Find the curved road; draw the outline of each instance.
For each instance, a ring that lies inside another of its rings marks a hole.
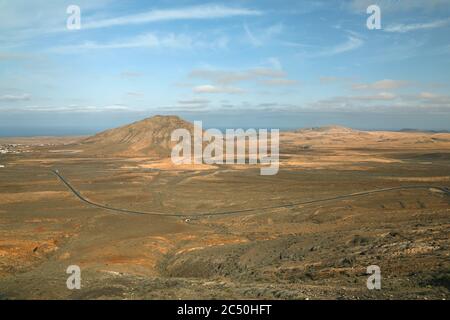
[[[448,187],[435,186],[429,185],[405,186],[377,189],[343,195],[332,197],[306,201],[296,202],[264,207],[235,210],[216,212],[204,212],[184,214],[182,213],[177,214],[173,213],[136,211],[111,207],[93,202],[87,199],[83,196],[60,174],[58,170],[51,170],[64,184],[78,199],[92,206],[99,208],[126,214],[145,215],[157,215],[161,216],[184,217],[216,216],[219,215],[228,215],[240,213],[246,213],[261,210],[266,210],[284,208],[317,203],[337,200],[385,192],[399,190],[422,189],[436,189],[441,191],[450,196],[450,191]]]

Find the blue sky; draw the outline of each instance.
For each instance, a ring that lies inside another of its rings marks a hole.
[[[450,0],[422,0],[275,1],[259,0],[212,2],[188,1],[139,1],[99,0],[44,1],[0,0],[0,135],[69,134],[87,134],[157,114],[178,114],[190,120],[203,120],[206,127],[269,127],[282,129],[332,124],[339,124],[362,129],[394,129],[409,128],[450,130]],[[370,30],[366,27],[367,7],[376,3],[381,9],[382,30]],[[68,30],[66,9],[73,3],[81,8],[81,30]]]

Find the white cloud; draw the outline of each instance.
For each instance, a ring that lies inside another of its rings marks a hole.
[[[79,44],[54,47],[49,49],[50,52],[68,54],[83,51],[134,48],[172,49],[194,49],[198,48],[207,49],[224,48],[227,44],[227,39],[222,37],[214,40],[203,39],[195,39],[188,35],[171,33],[164,35],[157,35],[153,33],[148,33],[124,39],[119,39],[109,42],[100,43],[93,41],[89,41]]]
[[[320,83],[324,85],[327,84],[346,84],[353,80],[354,79],[350,77],[346,77],[328,76],[321,76],[319,79]]]
[[[234,83],[245,81],[251,81],[258,80],[264,78],[284,78],[287,74],[283,71],[278,69],[270,68],[261,67],[244,70],[228,70],[206,69],[196,69],[190,72],[189,77],[208,80],[217,84],[224,85],[228,85]]]
[[[11,95],[8,94],[0,96],[0,101],[6,101],[10,102],[17,101],[26,101],[30,100],[31,96],[29,94]]]
[[[450,96],[448,95],[443,95],[427,92],[421,92],[420,94],[416,96],[412,96],[410,99],[415,101],[419,100],[424,102],[425,104],[434,105],[445,105],[450,108]]]
[[[411,83],[407,81],[397,80],[386,79],[378,81],[372,83],[353,84],[352,87],[355,90],[391,90],[396,89],[407,86]]]
[[[262,15],[261,11],[243,8],[234,8],[221,5],[202,5],[196,6],[175,9],[153,10],[147,12],[119,17],[94,21],[89,22],[82,24],[82,29],[87,29],[102,28],[123,25],[141,24],[162,21],[204,19],[214,19],[241,16],[247,16]]]
[[[262,44],[262,42],[253,35],[253,34],[249,28],[245,23],[244,26],[244,30],[251,44],[255,46],[261,46]]]
[[[205,99],[201,99],[195,98],[194,99],[184,100],[179,100],[178,103],[184,105],[191,105],[206,104],[210,103],[210,100]]]
[[[293,80],[289,79],[280,78],[278,79],[270,79],[262,81],[262,82],[264,85],[273,86],[286,86],[297,85],[299,84],[297,80]]]
[[[0,22],[0,42],[4,48],[24,45],[28,40],[59,33],[67,32],[66,23],[67,16],[65,12],[68,3],[64,1],[50,0],[15,0],[13,1],[0,1],[0,11],[2,15]],[[247,8],[213,4],[199,5],[169,9],[158,9],[124,16],[104,18],[113,7],[107,6],[114,0],[77,0],[75,4],[81,7],[82,12],[81,29],[76,32],[85,30],[125,25],[135,25],[163,21],[211,19],[245,16],[256,16],[265,14],[261,11]],[[226,37],[221,37],[217,44],[221,43],[222,48],[226,47],[228,41]]]
[[[315,101],[308,106],[318,111],[363,111],[380,112],[384,113],[389,112],[411,112],[418,111],[422,112],[425,110],[431,112],[450,112],[450,96],[446,95],[440,95],[427,92],[422,92],[418,94],[398,95],[388,92],[384,92],[374,95],[350,96],[339,96]]]
[[[352,35],[349,35],[346,41],[333,47],[328,48],[318,53],[318,56],[331,56],[343,53],[354,50],[360,47],[364,44],[364,41],[361,39]]]
[[[0,1],[0,12],[2,12],[2,19],[0,19],[0,30],[5,30],[12,29],[16,30],[24,28],[27,29],[31,27],[40,31],[50,28],[55,28],[60,24],[65,22],[66,15],[65,13],[68,5],[68,1],[52,0],[35,0],[31,1],[27,0],[16,0],[12,1]],[[74,3],[82,8],[83,12],[90,12],[93,10],[104,9],[112,0],[98,0],[94,1],[90,0],[78,0]]]
[[[268,43],[273,37],[282,33],[284,29],[284,26],[280,23],[279,23],[257,31],[257,37],[254,32],[251,31],[247,24],[244,24],[243,27],[246,35],[249,41],[253,46],[257,47],[262,46]]]
[[[352,100],[372,101],[385,100],[393,100],[397,98],[397,97],[395,94],[387,92],[381,92],[376,95],[368,96],[354,96],[349,98]]]
[[[57,106],[42,106],[36,105],[16,107],[17,108],[6,109],[7,111],[22,112],[57,112],[80,113],[88,113],[107,112],[116,111],[114,112],[129,111],[141,111],[141,110],[123,105],[119,104],[115,104],[113,105],[98,106],[88,105],[79,105]]]
[[[251,75],[258,77],[278,78],[281,78],[286,77],[286,73],[282,70],[271,68],[265,68],[262,67],[258,68],[254,68],[247,71]]]
[[[267,59],[267,62],[272,68],[280,70],[282,69],[282,65],[279,59],[275,57],[271,57]]]
[[[132,91],[134,92],[129,92],[125,93],[129,96],[134,97],[143,97],[144,95],[144,93],[142,92],[136,92]]]
[[[24,45],[29,40],[34,40],[42,36],[47,36],[52,33],[66,32],[66,20],[67,18],[66,9],[70,2],[57,0],[15,0],[13,1],[0,1],[0,10],[1,14],[0,25],[0,41],[3,47],[9,46],[12,47]],[[113,0],[76,0],[74,4],[78,5],[82,10],[82,17],[87,13],[97,12],[99,10],[105,10]]]
[[[424,30],[438,28],[446,26],[450,24],[450,19],[445,19],[443,20],[438,20],[430,22],[425,23],[407,24],[397,24],[388,26],[383,30],[387,32],[405,33],[418,30]]]
[[[380,6],[384,12],[403,12],[415,10],[430,11],[436,11],[447,8],[450,4],[450,0],[406,0],[408,1],[400,0],[376,0],[376,4]],[[352,12],[359,13],[365,13],[368,6],[374,4],[374,0],[352,0],[347,5]]]
[[[420,98],[427,99],[433,99],[439,97],[439,95],[433,93],[427,92],[421,92],[419,95]]]
[[[0,61],[17,60],[19,60],[27,58],[27,55],[25,54],[20,53],[16,53],[0,52]]]
[[[259,67],[241,70],[224,70],[207,68],[203,69],[195,69],[190,72],[188,76],[191,79],[199,79],[208,81],[210,84],[193,87],[194,92],[201,93],[244,93],[243,89],[233,86],[239,83],[244,82],[256,85],[274,86],[289,86],[298,84],[297,80],[288,79],[286,73],[281,69],[281,64],[278,59],[270,60],[269,63],[274,64],[277,68]]]
[[[243,89],[235,87],[228,86],[224,86],[204,85],[194,86],[193,91],[194,93],[207,94],[207,93],[212,94],[226,93],[227,94],[237,94],[242,93],[245,91]]]
[[[395,94],[387,92],[383,92],[373,95],[348,96],[335,97],[329,100],[331,103],[355,101],[365,101],[367,102],[376,101],[393,100],[397,98]],[[323,100],[326,101],[328,100]]]

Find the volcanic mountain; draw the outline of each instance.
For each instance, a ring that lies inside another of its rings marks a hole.
[[[316,132],[318,133],[337,134],[335,133],[342,134],[346,134],[358,132],[358,130],[356,130],[346,127],[335,125],[328,125],[330,126],[317,127],[305,128],[297,130],[296,132],[303,133],[312,133]]]
[[[164,116],[159,115],[130,124],[105,131],[88,138],[81,141],[80,145],[85,152],[92,153],[104,156],[139,156],[166,157],[170,155],[173,145],[177,142],[171,142],[171,135],[174,130],[183,128],[191,132],[191,137],[193,134],[193,124],[182,119],[177,116]]]

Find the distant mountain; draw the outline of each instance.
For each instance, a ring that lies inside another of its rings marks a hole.
[[[435,133],[449,133],[449,131],[447,130],[423,130],[417,129],[405,128],[398,131],[401,132],[414,132]]]
[[[176,129],[183,128],[188,130],[193,133],[193,124],[176,116],[164,116],[158,115],[134,123],[117,128],[105,131],[88,138],[81,141],[80,145],[85,152],[92,153],[104,156],[146,156],[165,157],[170,156],[172,148],[175,143],[171,142],[171,134]]]
[[[295,132],[304,133],[314,132],[327,133],[353,133],[358,131],[347,127],[335,125],[331,125],[329,126],[305,128],[303,128],[298,130]]]

